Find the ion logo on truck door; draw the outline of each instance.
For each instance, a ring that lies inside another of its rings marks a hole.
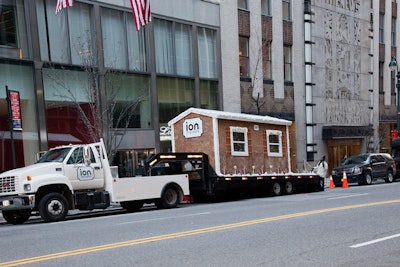
[[[90,166],[86,167],[82,166],[84,167],[79,167],[77,170],[78,179],[82,181],[84,181],[93,180],[95,176],[94,173],[94,169],[91,167]]]

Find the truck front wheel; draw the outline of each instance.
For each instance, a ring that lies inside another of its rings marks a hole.
[[[3,217],[8,223],[16,225],[18,224],[22,224],[28,220],[31,214],[31,210],[4,210],[2,211]]]
[[[156,203],[157,207],[166,209],[173,208],[177,207],[180,201],[180,196],[178,190],[174,187],[172,186],[168,186],[163,192],[159,201]]]
[[[58,193],[49,193],[42,198],[39,203],[39,207],[38,207],[40,215],[44,221],[49,222],[54,222],[64,220],[68,212],[68,203],[66,198],[62,195]]]

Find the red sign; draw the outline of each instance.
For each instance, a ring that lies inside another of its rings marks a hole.
[[[20,99],[19,92],[17,91],[9,91],[10,102],[11,106],[11,115],[13,126],[13,130],[22,130],[21,110],[20,105]]]

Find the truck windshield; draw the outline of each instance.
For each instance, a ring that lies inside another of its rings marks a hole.
[[[64,160],[71,148],[65,147],[67,148],[63,148],[55,149],[51,150],[46,153],[39,159],[37,163],[52,162],[61,162]]]

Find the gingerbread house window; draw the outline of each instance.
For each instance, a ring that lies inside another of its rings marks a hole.
[[[231,150],[231,155],[234,156],[248,156],[248,129],[243,127],[230,127]]]
[[[271,130],[267,130],[266,132],[267,136],[267,140],[268,156],[275,157],[282,157],[282,133],[281,131]]]

